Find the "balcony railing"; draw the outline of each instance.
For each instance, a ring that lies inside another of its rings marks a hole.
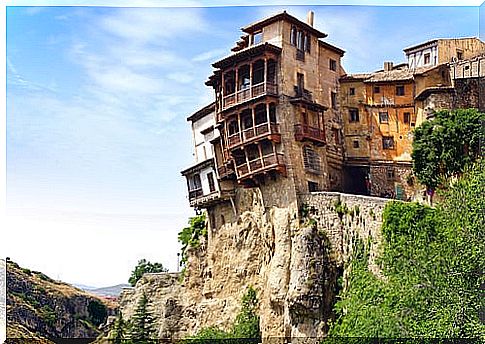
[[[237,146],[243,143],[247,143],[262,137],[273,134],[279,134],[279,124],[275,123],[270,123],[266,122],[253,127],[248,128],[243,130],[242,132],[238,132],[228,136],[228,148],[232,148]]]
[[[259,157],[255,159],[243,164],[236,167],[238,179],[243,178],[253,174],[259,173],[279,166],[284,165],[284,155],[280,153],[272,153],[267,155]]]
[[[203,192],[202,188],[197,188],[199,189],[189,190],[189,200],[191,200],[191,201],[199,197],[201,197],[203,196]]]
[[[267,94],[276,95],[278,91],[276,83],[262,82],[245,88],[234,93],[224,96],[222,104],[222,110],[226,109],[230,107],[244,102],[250,99],[255,98],[259,96]]]
[[[325,143],[325,131],[322,129],[304,124],[297,124],[294,126],[295,132],[295,140],[300,141],[307,139],[319,142],[320,143]]]
[[[218,166],[218,174],[221,179],[225,178],[235,173],[234,168],[233,170],[232,166],[229,167],[225,165],[220,165],[222,166]]]

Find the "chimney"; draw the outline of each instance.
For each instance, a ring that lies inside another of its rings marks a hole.
[[[314,13],[313,11],[309,11],[307,15],[307,24],[313,27],[314,21]]]
[[[393,62],[384,62],[384,71],[391,71],[393,68]]]

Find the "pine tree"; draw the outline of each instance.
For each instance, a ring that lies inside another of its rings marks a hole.
[[[113,325],[113,329],[110,335],[110,337],[111,343],[116,344],[120,344],[124,343],[124,341],[126,333],[126,329],[127,325],[123,319],[121,311],[118,314],[118,316]]]
[[[147,297],[144,292],[139,301],[136,309],[131,319],[131,325],[130,338],[133,343],[142,344],[150,343],[154,343],[155,329],[155,320],[152,315],[148,308],[149,302]]]

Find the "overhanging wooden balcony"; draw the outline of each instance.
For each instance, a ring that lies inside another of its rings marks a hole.
[[[285,175],[286,169],[284,162],[284,155],[280,153],[272,153],[267,155],[263,156],[257,158],[240,165],[236,167],[237,176],[238,180],[246,179],[255,175],[266,172],[270,170],[275,170]]]
[[[263,138],[267,137],[274,142],[281,142],[281,137],[279,129],[279,124],[275,123],[270,123],[266,122],[243,130],[232,135],[228,136],[228,148],[231,149],[239,146],[243,144],[249,143],[257,140]]]
[[[235,172],[233,166],[231,162],[229,162],[225,164],[227,165],[221,165],[217,167],[219,179],[221,179],[221,180],[230,178],[233,175],[235,175]]]
[[[249,85],[245,88],[237,91],[237,92],[227,95],[223,97],[222,106],[222,110],[225,110],[233,106],[241,104],[249,100],[265,95],[278,95],[278,88],[277,84],[268,82],[263,82],[253,85]]]
[[[295,141],[302,141],[309,140],[321,145],[323,145],[326,143],[325,136],[325,131],[319,128],[310,126],[306,124],[297,124],[294,126],[295,134]]]

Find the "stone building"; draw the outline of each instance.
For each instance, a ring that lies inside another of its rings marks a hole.
[[[216,158],[221,177],[233,180],[239,185],[247,187],[258,186],[272,179],[283,177],[292,179],[296,193],[321,190],[339,190],[341,186],[341,175],[343,156],[342,128],[338,105],[339,78],[343,73],[340,61],[344,51],[321,40],[327,36],[313,27],[313,18],[311,13],[307,24],[286,13],[279,14],[246,26],[242,29],[245,34],[233,49],[234,53],[213,64],[216,70],[207,83],[215,89],[217,124],[221,132],[220,140],[216,145]]]
[[[415,100],[416,94],[433,87],[443,87],[450,84],[448,69],[445,64],[427,67],[419,67],[413,70],[404,64],[394,66],[392,62],[386,62],[382,70],[367,74],[349,75],[341,78],[341,99],[344,128],[346,155],[344,173],[345,178],[344,190],[348,192],[406,199],[413,197],[414,193],[411,177],[412,161],[411,157],[412,147],[412,130],[425,120],[423,112],[416,111]]]
[[[435,66],[444,63],[448,63],[473,57],[485,50],[485,43],[476,37],[471,37],[469,38],[439,39],[435,39],[406,48],[404,50],[407,59],[407,63],[410,69]]]
[[[425,120],[430,119],[435,110],[483,106],[483,78],[484,68],[480,57],[468,58],[484,51],[485,44],[476,38],[461,38],[432,40],[404,50],[409,62],[394,66],[392,62],[385,62],[383,69],[372,73],[343,76],[340,80],[341,91],[340,97],[345,140],[344,191],[348,192],[404,199],[410,199],[418,196],[412,176],[412,131]]]

